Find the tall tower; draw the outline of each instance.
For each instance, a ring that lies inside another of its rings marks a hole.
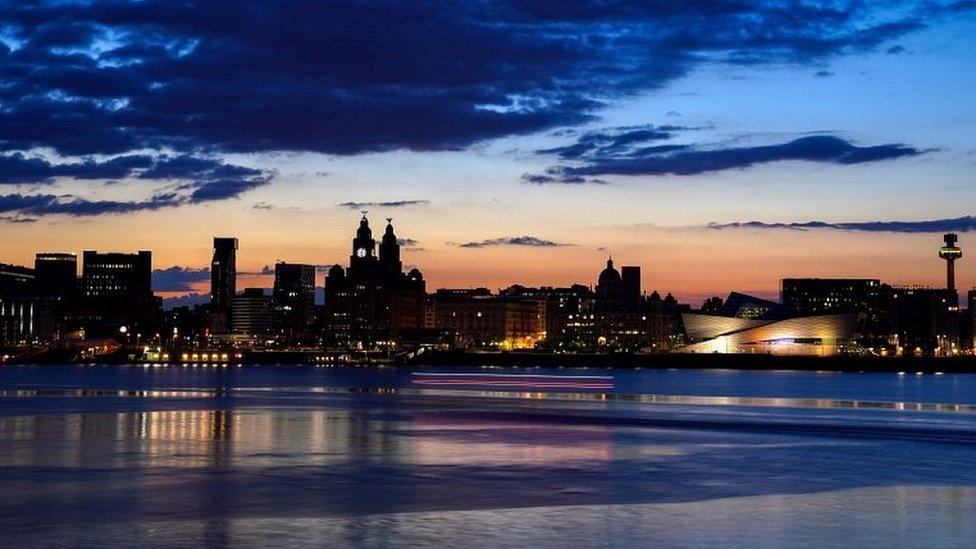
[[[367,265],[372,265],[376,260],[376,243],[372,236],[372,232],[369,226],[368,220],[366,216],[367,212],[364,211],[355,238],[353,239],[352,252],[350,259],[350,266],[354,271]]]
[[[958,238],[955,233],[944,234],[944,244],[939,251],[939,257],[943,259],[947,262],[947,290],[955,290],[954,264],[956,260],[962,257],[962,251],[956,244]]]
[[[238,238],[214,237],[213,242],[213,252],[211,268],[211,302],[213,312],[223,314],[226,321],[230,319],[231,305],[236,293],[236,252],[238,248]]]
[[[390,274],[398,274],[402,272],[402,263],[400,257],[400,248],[392,224],[392,218],[387,218],[387,225],[379,247],[379,260],[385,271]]]

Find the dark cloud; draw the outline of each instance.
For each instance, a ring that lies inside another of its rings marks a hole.
[[[829,135],[813,135],[780,144],[743,147],[703,148],[688,145],[672,144],[644,147],[623,147],[616,151],[598,151],[579,157],[579,165],[550,167],[541,175],[526,174],[522,180],[531,183],[556,183],[575,184],[587,181],[594,176],[617,175],[694,175],[710,172],[745,168],[758,164],[782,161],[806,161],[846,165],[880,161],[921,154],[925,151],[901,144],[888,144],[861,147],[838,137]]]
[[[140,150],[219,153],[287,150],[347,154],[398,149],[454,150],[482,140],[586,122],[607,102],[661,87],[705,63],[820,63],[831,57],[876,49],[955,10],[968,8],[962,3],[946,8],[920,1],[892,11],[886,3],[855,0],[810,4],[770,0],[720,0],[703,4],[646,0],[577,0],[553,3],[500,0],[489,2],[420,3],[411,1],[337,3],[143,0],[0,1],[5,37],[16,47],[0,46],[1,102],[0,151],[28,151],[45,146],[64,156],[127,155]],[[200,194],[215,197],[231,189],[219,185]]]
[[[155,157],[143,155],[127,155],[99,161],[53,163],[41,158],[16,153],[0,156],[0,184],[50,184],[57,176],[77,179],[130,178],[158,181],[179,181],[175,190],[157,192],[148,200],[127,201],[109,200],[92,200],[69,195],[37,194],[33,195],[13,194],[0,196],[0,211],[38,216],[51,215],[89,216],[135,212],[228,199],[269,182],[274,174],[260,170],[224,163],[215,159],[184,155]]]
[[[155,269],[152,273],[152,286],[154,291],[167,292],[173,292],[190,291],[194,290],[193,285],[210,281],[210,270],[207,268],[193,268],[175,266],[163,269]]]
[[[459,244],[457,246],[461,248],[478,248],[504,246],[545,247],[555,247],[572,246],[572,244],[559,243],[532,236],[518,236],[514,237],[508,237],[489,239]]]
[[[414,239],[410,238],[398,238],[397,241],[402,248],[409,249],[413,251],[424,251],[424,247],[421,247],[420,242]]]
[[[834,76],[834,73],[830,71],[826,70],[820,70],[815,73],[814,76],[821,78],[826,78]]]
[[[626,151],[639,144],[669,139],[673,137],[675,132],[692,129],[678,126],[658,126],[645,125],[614,128],[584,133],[572,145],[535,151],[539,154],[555,154],[564,159],[575,159],[592,156],[605,156],[618,154]]]
[[[344,202],[337,205],[354,210],[359,210],[367,208],[395,208],[413,206],[425,206],[430,205],[430,200],[416,199],[414,200],[382,201],[378,202]]]
[[[709,223],[708,227],[716,230],[741,228],[748,229],[775,229],[798,230],[803,231],[817,229],[830,229],[846,231],[912,233],[976,232],[976,216],[961,216],[963,217],[921,221],[877,221],[855,222],[832,222],[814,221],[804,222],[770,223],[757,221],[724,223]]]

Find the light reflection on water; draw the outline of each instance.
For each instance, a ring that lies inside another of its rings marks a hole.
[[[244,378],[213,388],[172,381],[134,388],[118,383],[85,387],[83,376],[57,387],[42,375],[6,378],[0,370],[0,531],[5,546],[159,546],[445,545],[462,547],[603,545],[847,547],[853,545],[971,546],[976,530],[976,468],[972,467],[976,436],[973,403],[934,405],[940,393],[928,391],[919,402],[778,396],[474,391],[359,385],[354,390],[278,372],[278,384]],[[102,370],[100,376],[129,375],[125,370]]]

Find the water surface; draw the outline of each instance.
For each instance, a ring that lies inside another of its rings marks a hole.
[[[976,375],[855,374],[678,370],[530,369],[388,369],[250,366],[131,366],[7,366],[0,369],[0,527],[8,546],[309,546],[600,546],[777,546],[836,547],[894,545],[972,547],[976,536]],[[493,379],[610,378],[611,389],[515,388],[419,384],[416,373]]]

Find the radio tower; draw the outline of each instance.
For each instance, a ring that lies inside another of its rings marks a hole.
[[[944,234],[944,244],[939,251],[939,257],[947,261],[947,290],[955,290],[954,261],[962,257],[962,251],[956,244],[958,238],[955,233]]]

